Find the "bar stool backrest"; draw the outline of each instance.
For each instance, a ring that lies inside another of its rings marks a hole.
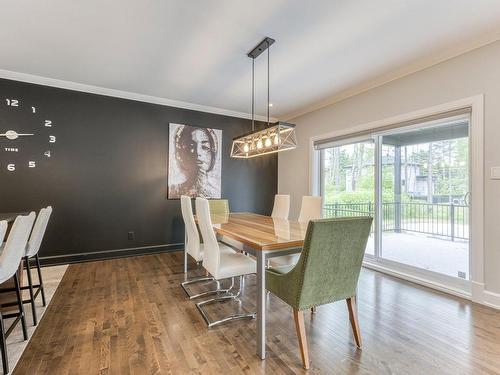
[[[50,217],[52,212],[52,206],[47,206],[46,208],[42,208],[39,213],[34,225],[33,230],[29,239],[27,248],[26,249],[26,256],[31,257],[35,256],[38,252],[42,243],[47,226]]]
[[[5,221],[0,221],[0,247],[3,242],[3,240],[4,240],[8,225],[7,221],[3,220]]]
[[[28,239],[35,220],[35,212],[31,212],[28,216],[18,216],[14,222],[0,257],[0,284],[11,278],[16,272],[18,270],[21,259],[25,254]]]

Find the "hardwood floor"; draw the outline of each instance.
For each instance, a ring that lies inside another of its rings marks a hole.
[[[291,308],[270,294],[268,308],[268,359],[260,361],[255,354],[255,320],[237,321],[208,331],[193,302],[187,299],[179,285],[182,280],[182,253],[170,253],[70,265],[47,311],[13,374],[259,374],[266,373],[287,374],[302,373],[347,374],[500,374],[500,312],[364,269],[361,276],[357,301],[359,324],[363,340],[363,351],[357,350],[345,301],[318,308],[315,314],[305,311],[304,316],[311,366],[309,371],[303,371]],[[242,302],[244,308],[253,309],[253,294],[255,290],[255,276],[246,278]],[[224,314],[229,310],[242,308],[235,301],[228,305],[215,304],[210,314]],[[191,277],[204,274],[200,271],[190,272]]]

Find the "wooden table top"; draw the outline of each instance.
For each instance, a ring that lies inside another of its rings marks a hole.
[[[303,245],[308,223],[300,223],[296,221],[277,219],[267,216],[251,213],[231,213],[227,215],[212,215],[212,221],[216,232],[221,235],[231,238],[251,247],[256,250],[280,250],[295,247],[301,247]]]

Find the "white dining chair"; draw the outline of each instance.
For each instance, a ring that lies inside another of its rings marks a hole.
[[[28,240],[36,215],[32,212],[26,216],[18,216],[14,222],[10,231],[6,242],[2,247],[0,257],[0,284],[14,277],[14,288],[3,288],[1,292],[16,292],[17,301],[11,304],[5,304],[2,306],[13,306],[17,305],[19,311],[5,314],[0,312],[0,324],[1,334],[0,347],[2,354],[2,358],[3,370],[6,375],[9,371],[8,358],[7,354],[6,339],[20,320],[21,322],[24,340],[28,339],[27,328],[19,280],[17,273],[22,259],[25,253]],[[14,318],[14,320],[9,328],[5,329],[4,319]],[[5,224],[1,224],[1,228],[5,228]]]
[[[302,196],[302,200],[300,213],[298,218],[298,222],[310,222],[308,221],[321,218],[321,214],[322,198],[318,196]]]
[[[195,221],[190,197],[186,196],[181,196],[181,209],[186,231],[185,250],[195,261],[199,265],[203,262],[204,244],[200,243],[200,238],[197,226]],[[199,277],[182,282],[181,287],[187,295],[189,299],[193,299],[209,295],[227,291],[227,289],[221,289],[220,283],[211,276]],[[201,282],[209,282],[215,280],[217,287],[214,289],[195,294],[191,294],[188,289],[188,285],[189,285]],[[233,251],[228,248],[224,248],[224,251]]]
[[[206,322],[209,328],[228,321],[245,318],[254,318],[256,313],[243,313],[227,316],[221,319],[215,321],[211,321],[205,312],[203,306],[211,303],[237,299],[240,295],[243,275],[256,273],[256,264],[255,260],[240,253],[231,250],[228,246],[217,241],[212,224],[209,208],[209,204],[207,200],[203,198],[196,198],[196,209],[198,221],[204,244],[203,263],[203,267],[213,276],[215,280],[231,279],[231,284],[227,291],[227,295],[221,296],[197,303],[196,305]],[[233,290],[235,285],[235,277],[240,277],[238,290]]]
[[[275,195],[274,203],[272,212],[271,217],[280,219],[284,219],[287,220],[289,215],[290,203],[290,196],[288,195]]]
[[[37,217],[26,248],[26,252],[24,258],[24,264],[27,272],[28,286],[21,287],[22,290],[29,290],[31,308],[32,310],[33,325],[37,325],[37,317],[35,301],[40,293],[42,297],[42,305],[46,307],[46,301],[41,269],[38,255],[52,211],[52,206],[48,206],[41,209]],[[38,284],[33,284],[32,276],[31,272],[32,266],[37,267],[38,280]],[[34,261],[33,265],[31,264],[32,259]]]
[[[311,220],[313,220],[321,218],[321,214],[322,198],[317,196],[303,196],[302,200],[300,213],[298,218],[298,222],[307,223]],[[269,263],[269,267],[276,267],[281,266],[292,265],[296,264],[301,254],[293,254],[272,258],[270,258]]]

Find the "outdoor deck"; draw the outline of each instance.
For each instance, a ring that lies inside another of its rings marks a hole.
[[[428,234],[405,232],[398,233],[392,232],[383,232],[382,239],[383,258],[420,268],[456,277],[458,276],[458,272],[464,272],[467,279],[469,276],[469,253],[467,240],[458,240],[452,241],[448,238],[441,238]],[[370,254],[374,253],[373,234],[365,252]]]

